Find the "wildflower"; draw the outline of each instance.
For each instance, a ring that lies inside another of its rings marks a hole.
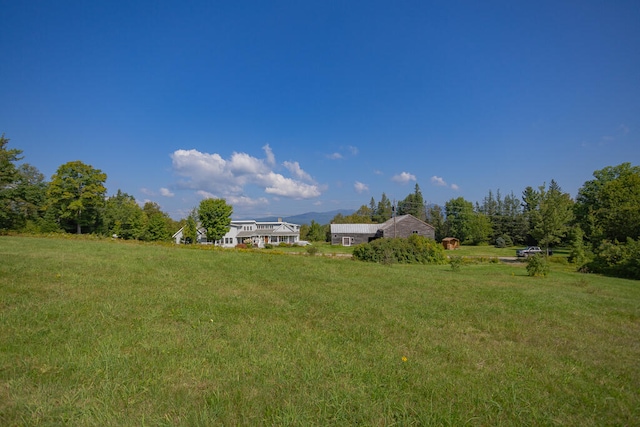
[[[406,356],[402,356],[402,360],[403,362],[407,362],[408,360]]]

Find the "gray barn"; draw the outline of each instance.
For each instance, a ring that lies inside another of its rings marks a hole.
[[[381,224],[331,224],[331,245],[337,245],[350,246],[368,242],[377,238],[388,237],[386,238],[401,237],[406,238],[413,234],[421,235],[428,238],[435,239],[435,228],[428,224],[411,215],[403,215],[391,219]]]

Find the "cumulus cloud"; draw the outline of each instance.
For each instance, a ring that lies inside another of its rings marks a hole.
[[[359,154],[359,150],[356,146],[349,146],[344,147],[344,146],[339,147],[339,151],[337,151],[326,156],[328,158],[332,160],[338,160],[346,158],[344,157],[356,156]]]
[[[165,197],[174,197],[175,194],[168,189],[166,188],[160,188],[160,194]]]
[[[431,178],[431,182],[436,185],[439,186],[447,186],[447,184],[445,180],[441,177],[436,176],[432,176]]]
[[[267,175],[257,175],[259,185],[265,186],[265,193],[298,199],[306,199],[316,197],[321,194],[317,185],[306,184],[273,172],[269,172]]]
[[[220,198],[218,196],[214,194],[203,190],[200,190],[195,193],[198,195],[202,198],[205,199],[214,198],[212,199],[216,199]]]
[[[261,206],[268,205],[269,203],[268,199],[264,197],[256,198],[252,198],[245,196],[230,196],[226,198],[226,202],[234,206],[244,207],[248,207]]]
[[[416,176],[410,173],[407,172],[403,172],[399,174],[392,177],[392,181],[399,183],[407,183],[411,181],[415,181],[417,180]]]
[[[361,193],[369,191],[369,189],[368,185],[365,184],[358,181],[356,181],[354,185],[356,192]]]
[[[431,179],[431,183],[437,186],[449,187],[455,191],[459,190],[459,186],[458,185],[453,183],[450,185],[441,177],[436,176],[432,176]]]
[[[273,166],[276,164],[275,157],[272,150],[269,145],[270,144],[266,144],[266,145],[262,147],[265,152],[267,164]]]
[[[307,181],[313,181],[313,180],[310,175],[303,170],[301,168],[298,162],[290,162],[286,161],[282,163],[296,178],[301,179]]]
[[[273,169],[276,165],[275,157],[270,147],[266,144],[263,148],[265,155],[264,159],[254,157],[246,153],[234,152],[230,159],[226,160],[216,153],[203,153],[197,150],[177,150],[171,154],[173,171],[183,178],[178,184],[183,188],[195,189],[198,193],[219,194],[226,198],[243,196],[246,185],[252,185],[261,187],[265,193],[291,198],[302,199],[317,197],[321,194],[321,190],[313,181],[310,175],[301,168],[298,162],[285,162],[284,166],[293,174],[292,178],[276,173]],[[301,179],[312,182],[305,184]]]

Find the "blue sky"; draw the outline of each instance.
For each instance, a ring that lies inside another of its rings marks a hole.
[[[475,203],[491,190],[520,195],[526,186],[536,187],[554,178],[572,197],[595,170],[625,162],[640,162],[640,1],[450,1],[238,1],[228,2],[108,1],[0,1],[3,25],[0,35],[0,133],[11,139],[10,147],[23,149],[24,161],[36,166],[48,178],[67,161],[80,160],[106,172],[109,195],[120,189],[140,201],[153,200],[174,218],[182,218],[205,197],[223,197],[234,206],[234,217],[286,216],[307,212],[359,207],[384,193],[391,199],[403,199],[418,182],[427,201],[440,204],[460,196]]]

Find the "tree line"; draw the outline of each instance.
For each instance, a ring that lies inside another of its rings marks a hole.
[[[553,179],[536,187],[527,186],[519,197],[511,193],[502,196],[500,190],[490,191],[481,201],[473,203],[461,197],[451,199],[442,206],[427,204],[417,183],[414,191],[395,204],[383,192],[379,202],[372,197],[368,205],[363,205],[354,213],[346,216],[339,214],[332,219],[331,223],[382,223],[396,215],[411,214],[434,226],[437,242],[448,236],[458,238],[463,244],[476,245],[490,244],[500,247],[508,247],[516,245],[538,245],[548,250],[552,246],[569,247],[569,260],[577,265],[580,270],[606,273],[619,276],[640,278],[640,166],[623,163],[616,166],[608,166],[593,173],[594,179],[585,182],[574,199]],[[321,241],[330,239],[330,225],[322,226],[313,222],[301,228],[302,239]]]
[[[595,171],[591,180],[585,182],[574,199],[554,180],[535,187],[527,186],[519,197],[490,190],[482,201],[473,203],[461,197],[451,199],[442,206],[426,204],[418,183],[405,198],[394,204],[384,192],[378,202],[373,198],[351,215],[336,215],[331,223],[382,223],[396,215],[410,214],[433,225],[438,241],[445,237],[455,237],[465,244],[491,244],[503,247],[515,245],[535,244],[547,248],[556,245],[570,247],[570,259],[585,270],[640,278],[640,167],[627,162]],[[107,198],[105,185],[107,174],[79,161],[68,162],[60,166],[48,182],[35,166],[25,163],[17,166],[22,150],[8,148],[9,138],[0,136],[0,230],[13,230],[44,233],[51,232],[94,233],[150,241],[169,240],[173,231],[185,226],[186,235],[195,239],[197,222],[206,227],[208,239],[220,238],[228,225],[233,208],[225,203],[206,200],[185,219],[175,222],[154,202],[147,202],[141,207],[132,196],[119,190]],[[302,240],[325,241],[329,238],[330,226],[312,222],[301,227]]]
[[[92,233],[128,239],[135,239],[147,241],[169,241],[173,232],[185,222],[176,222],[154,202],[147,202],[141,207],[132,196],[120,190],[114,195],[107,197],[105,184],[107,176],[104,172],[80,161],[71,161],[60,166],[48,182],[37,168],[27,163],[15,166],[21,159],[22,150],[8,148],[9,139],[3,134],[0,138],[0,230],[13,230],[37,233],[66,232],[73,233]]]

